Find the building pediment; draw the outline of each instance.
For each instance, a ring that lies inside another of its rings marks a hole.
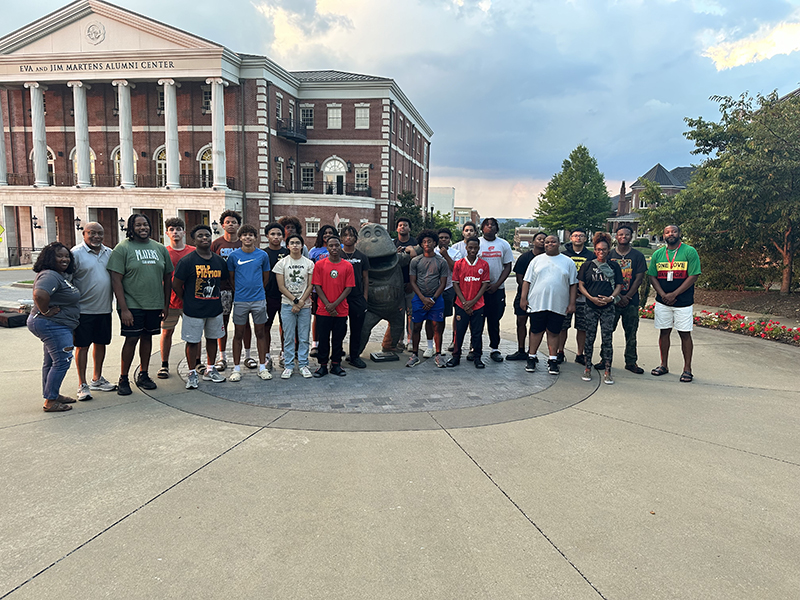
[[[0,78],[6,82],[21,81],[59,81],[63,79],[94,79],[171,77],[218,76],[230,78],[231,64],[238,62],[238,57],[220,45],[99,0],[79,0],[0,39]]]

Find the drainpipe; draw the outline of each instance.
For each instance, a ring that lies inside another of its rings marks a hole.
[[[268,201],[269,221],[273,223],[273,209],[272,194],[273,192],[271,184],[272,180],[271,171],[272,167],[271,144],[271,129],[270,124],[271,116],[270,89],[272,86],[272,82],[269,80],[266,81],[267,87],[266,97],[267,101],[267,146],[268,156],[267,161]]]
[[[242,79],[240,81],[240,123],[241,129],[239,134],[240,138],[239,159],[239,165],[241,185],[242,195],[242,212],[243,218],[246,218],[247,212],[247,178],[246,180],[247,170],[244,162],[245,158],[245,110],[244,106],[245,86],[246,80]]]

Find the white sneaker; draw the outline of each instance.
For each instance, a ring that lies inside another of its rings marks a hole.
[[[310,378],[313,376],[311,371],[310,370],[307,366],[303,366],[301,367],[300,368],[300,372],[304,378]]]
[[[272,379],[272,375],[269,369],[263,369],[259,371],[258,376],[263,380],[270,380]]]
[[[433,348],[428,348],[424,351],[423,356],[423,358],[430,358],[434,356],[435,354],[435,349]]]
[[[90,388],[88,384],[84,383],[79,386],[77,393],[77,401],[87,401],[92,399],[92,396],[90,392]]]
[[[92,380],[89,385],[90,390],[94,390],[106,392],[115,391],[117,386],[107,380],[102,376],[96,380]]]
[[[219,373],[215,368],[208,368],[203,376],[203,381],[210,381],[215,383],[219,383],[224,382],[226,378]]]
[[[283,379],[289,379],[293,373],[293,369],[284,369],[284,370],[281,375],[282,380]]]
[[[192,374],[190,373],[187,379],[186,386],[185,384],[186,389],[198,389],[198,374],[196,373]]]
[[[241,381],[242,377],[242,375],[241,371],[234,371],[230,374],[229,379],[229,381],[233,382],[237,382]]]

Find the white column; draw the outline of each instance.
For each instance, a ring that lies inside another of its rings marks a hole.
[[[4,123],[2,106],[2,102],[0,102],[0,186],[7,186],[7,175],[6,150],[4,128]]]
[[[32,122],[33,132],[33,147],[34,169],[35,180],[34,185],[37,187],[49,187],[48,170],[48,163],[44,107],[44,93],[46,87],[36,82],[26,82],[23,86],[30,89]]]
[[[91,187],[91,163],[88,124],[88,112],[86,91],[90,86],[80,81],[70,81],[66,84],[73,89],[75,134],[76,146],[75,159],[78,165],[77,180],[77,187]]]
[[[226,173],[225,129],[224,116],[224,87],[229,85],[220,78],[208,78],[205,83],[211,85],[212,97],[212,155],[214,175],[214,188],[227,188]]]
[[[177,102],[176,88],[180,85],[172,79],[159,79],[158,84],[164,87],[165,140],[166,152],[166,164],[167,168],[166,179],[166,186],[169,188],[180,188],[180,157],[178,141]]]
[[[127,188],[131,187],[135,187],[134,174],[134,163],[132,133],[132,124],[130,90],[135,85],[125,80],[113,80],[112,84],[118,88],[119,108],[120,161],[121,187]]]

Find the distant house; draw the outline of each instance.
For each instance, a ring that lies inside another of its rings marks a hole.
[[[640,199],[641,194],[645,188],[645,181],[650,181],[659,185],[663,194],[670,196],[674,195],[685,189],[694,171],[694,167],[677,167],[670,171],[666,170],[659,162],[646,173],[637,179],[636,183],[631,186],[630,191],[626,191],[625,182],[622,182],[620,194],[612,199],[612,203],[616,208],[615,214],[608,219],[609,229],[613,234],[621,225],[631,226],[635,235],[639,234],[638,229],[641,210],[647,210],[648,206],[643,205]]]

